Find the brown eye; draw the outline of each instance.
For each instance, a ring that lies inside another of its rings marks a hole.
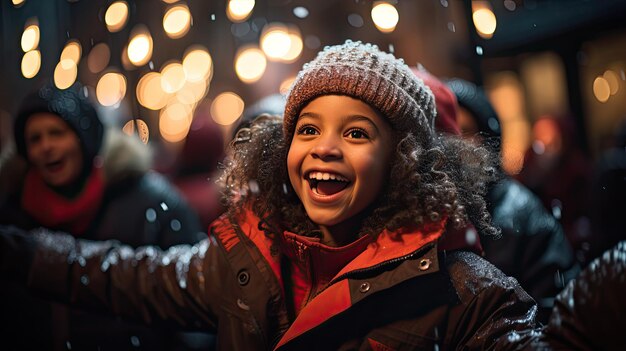
[[[314,127],[306,125],[298,129],[298,134],[303,135],[314,135],[318,134],[317,130]]]
[[[361,129],[352,129],[348,131],[348,137],[354,139],[358,139],[369,138],[368,134],[363,130]]]

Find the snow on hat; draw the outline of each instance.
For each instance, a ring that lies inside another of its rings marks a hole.
[[[304,106],[317,97],[324,95],[344,95],[359,99],[378,110],[387,118],[394,129],[417,134],[426,133],[434,137],[435,130],[434,123],[436,113],[434,97],[430,90],[411,70],[402,60],[381,51],[374,45],[348,40],[343,44],[324,48],[315,59],[303,66],[289,91],[285,108],[283,128],[286,140],[291,140],[299,113]]]

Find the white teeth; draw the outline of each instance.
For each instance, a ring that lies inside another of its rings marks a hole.
[[[330,180],[328,179],[334,180],[348,182],[348,179],[347,179],[342,176],[337,174],[333,174],[325,172],[310,172],[309,175],[309,179],[322,180]]]

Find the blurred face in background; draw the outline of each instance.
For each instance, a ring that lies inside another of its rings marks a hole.
[[[28,118],[25,128],[25,140],[29,163],[38,171],[45,182],[53,186],[66,186],[71,184],[79,178],[83,167],[82,151],[79,138],[69,125],[58,116],[51,113],[36,113]]]

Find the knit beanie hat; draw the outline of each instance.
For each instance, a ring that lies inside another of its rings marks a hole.
[[[38,90],[26,96],[20,105],[14,125],[14,136],[18,153],[26,159],[28,159],[25,138],[25,129],[27,120],[34,114],[44,112],[55,114],[68,124],[78,136],[82,148],[85,168],[90,169],[94,158],[98,153],[102,144],[104,128],[93,105],[89,100],[85,89],[78,83],[65,90],[58,89],[52,83],[48,83]]]
[[[501,131],[499,118],[496,112],[482,88],[478,87],[474,83],[457,78],[455,78],[446,82],[451,91],[454,93],[460,106],[468,110],[478,126],[479,131],[484,137],[491,138],[501,138]]]
[[[295,80],[288,95],[285,109],[283,125],[285,140],[290,141],[293,135],[297,119],[302,108],[312,100],[323,95],[344,95],[359,99],[376,109],[386,117],[395,130],[421,134],[425,133],[434,136],[435,103],[432,93],[401,59],[396,59],[393,55],[380,51],[377,46],[349,40],[343,44],[324,48],[315,59],[304,65]]]

